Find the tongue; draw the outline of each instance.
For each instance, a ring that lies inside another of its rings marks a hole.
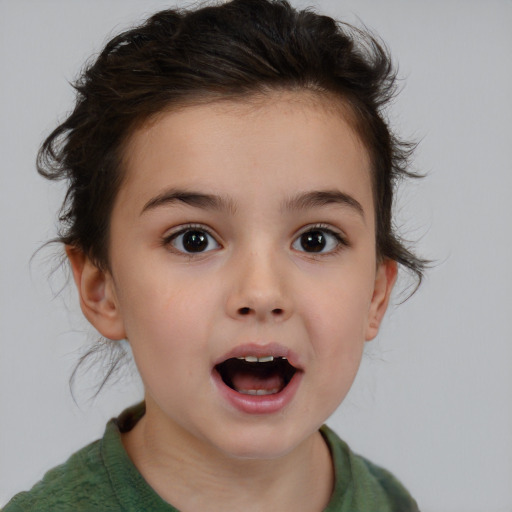
[[[270,394],[279,392],[284,386],[284,380],[280,375],[260,376],[243,372],[237,372],[232,378],[233,387],[240,393],[253,394]],[[252,392],[259,392],[257,393],[250,393]]]

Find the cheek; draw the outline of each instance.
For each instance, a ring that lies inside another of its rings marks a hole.
[[[131,272],[119,277],[119,298],[125,329],[137,364],[144,380],[145,370],[164,367],[166,371],[186,377],[193,365],[200,365],[202,361],[209,362],[204,356],[208,349],[209,334],[213,331],[215,320],[218,316],[219,307],[218,286],[205,278],[192,279],[184,266],[171,271],[169,265],[158,265],[159,269],[143,266],[142,271],[136,274]]]
[[[175,286],[172,287],[154,283],[155,287],[147,286],[137,286],[124,291],[124,301],[126,308],[123,313],[127,335],[135,361],[146,389],[154,396],[165,395],[166,399],[176,400],[173,390],[186,383],[192,390],[195,384],[194,375],[208,359],[203,357],[206,347],[205,325],[199,322],[197,305],[186,289]],[[130,289],[136,290],[136,294],[130,294]],[[189,292],[195,292],[189,288]]]
[[[307,319],[307,329],[313,333],[312,338],[318,340],[318,343],[324,343],[333,350],[348,350],[354,345],[358,346],[364,343],[369,314],[371,299],[373,292],[373,281],[368,277],[368,273],[358,275],[356,271],[342,276],[331,275],[323,281],[323,287],[319,279],[308,289],[312,291],[307,297],[302,306],[304,313],[303,317]],[[340,343],[335,343],[336,339]]]
[[[119,306],[128,338],[133,346],[143,343],[147,345],[172,344],[173,340],[181,338],[192,313],[190,302],[184,287],[168,284],[173,281],[160,272],[152,273],[148,272],[144,273],[140,272],[134,275],[127,273],[119,275],[117,286],[117,292]]]
[[[334,411],[345,398],[353,383],[361,362],[365,341],[365,331],[364,327],[368,308],[366,296],[355,296],[347,290],[333,289],[330,294],[329,300],[324,301],[320,300],[310,304],[311,317],[310,315],[309,335],[314,364],[309,374],[315,383],[314,404],[322,411],[321,415],[326,418]]]

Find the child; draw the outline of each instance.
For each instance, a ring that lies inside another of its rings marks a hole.
[[[391,214],[394,183],[407,174],[408,147],[393,136],[380,113],[393,91],[393,71],[387,54],[371,36],[309,11],[295,11],[286,1],[236,0],[192,11],[162,11],[144,24],[113,39],[77,83],[78,98],[73,113],[45,140],[38,159],[40,173],[51,179],[68,179],[68,192],[62,209],[60,240],[65,246],[85,316],[106,339],[129,341],[144,386],[145,400],[108,424],[103,438],[73,455],[65,464],[52,470],[31,491],[14,496],[4,511],[262,511],[417,511],[415,501],[389,472],[352,453],[333,431],[322,425],[348,393],[360,363],[364,342],[376,337],[400,264],[421,276],[422,262],[402,246],[392,229]]]

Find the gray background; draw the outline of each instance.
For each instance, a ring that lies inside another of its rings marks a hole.
[[[352,392],[329,422],[356,450],[395,472],[416,497],[423,512],[510,512],[512,508],[512,442],[511,229],[512,154],[511,133],[512,105],[512,2],[508,0],[465,1],[347,0],[318,0],[312,4],[334,16],[359,24],[358,17],[387,41],[404,77],[403,90],[392,111],[393,124],[402,134],[423,140],[415,158],[417,168],[430,174],[427,179],[401,189],[398,217],[404,236],[418,240],[418,252],[438,262],[417,294],[404,304],[392,308],[379,338],[370,345]],[[136,378],[123,377],[93,401],[87,400],[100,375],[92,369],[77,382],[77,405],[70,396],[67,381],[83,346],[94,337],[78,313],[73,289],[69,286],[53,298],[64,282],[61,270],[48,279],[56,248],[43,250],[29,263],[34,250],[54,235],[55,215],[63,191],[59,185],[47,183],[34,172],[34,156],[41,141],[72,106],[73,92],[67,82],[74,78],[87,57],[99,50],[107,38],[156,9],[173,4],[156,0],[20,1],[0,0],[0,168],[0,351],[0,506],[17,491],[30,487],[49,468],[64,460],[71,452],[101,435],[106,421],[142,395]]]

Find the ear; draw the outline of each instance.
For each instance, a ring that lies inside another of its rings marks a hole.
[[[81,250],[70,246],[66,246],[66,253],[70,263],[74,279],[79,295],[80,305],[83,313],[88,320],[104,337],[114,340],[120,340],[126,337],[124,326],[117,301],[112,277],[110,273],[99,269]]]
[[[379,263],[376,274],[374,290],[369,311],[366,333],[366,342],[374,339],[378,333],[381,323],[388,306],[391,293],[397,277],[397,262],[389,259]]]

